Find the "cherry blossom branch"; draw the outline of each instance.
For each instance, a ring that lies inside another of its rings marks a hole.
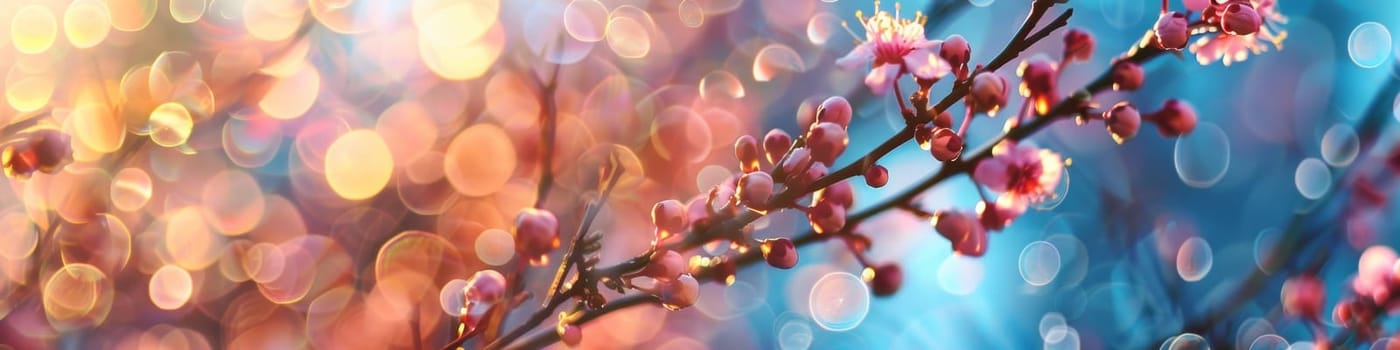
[[[606,168],[608,178],[602,189],[600,196],[596,201],[590,204],[578,229],[557,270],[543,306],[531,315],[529,319],[485,347],[487,349],[498,349],[508,345],[513,341],[546,320],[557,308],[577,293],[579,287],[587,285],[586,281],[580,281],[572,286],[565,288],[566,278],[570,270],[575,267],[581,267],[585,265],[585,254],[597,249],[589,249],[588,245],[596,245],[597,237],[589,238],[596,242],[585,242],[585,238],[588,237],[593,223],[619,181],[624,170],[615,157]],[[579,273],[581,279],[587,278],[586,274]]]

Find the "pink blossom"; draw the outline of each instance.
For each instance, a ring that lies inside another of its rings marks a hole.
[[[864,80],[874,94],[883,94],[891,88],[899,76],[905,73],[911,74],[920,79],[930,80],[943,77],[951,71],[949,64],[929,49],[941,42],[926,39],[923,26],[928,18],[918,13],[913,19],[904,19],[899,16],[900,5],[896,4],[896,12],[892,14],[877,8],[873,16],[866,18],[857,13],[866,33],[866,38],[847,55],[837,60],[837,64],[843,68],[852,69],[865,65],[871,65],[871,69]]]
[[[1221,61],[1224,65],[1228,66],[1235,62],[1244,61],[1251,54],[1259,54],[1268,50],[1269,43],[1277,49],[1282,49],[1282,44],[1287,35],[1286,31],[1278,30],[1271,25],[1277,23],[1286,23],[1287,19],[1277,11],[1275,0],[1252,0],[1253,8],[1264,23],[1258,27],[1258,31],[1248,35],[1232,35],[1224,33],[1219,35],[1202,37],[1190,45],[1189,51],[1195,54],[1198,62],[1202,65],[1208,65],[1216,61]]]
[[[997,192],[1005,192],[1004,196],[1010,196],[1008,207],[1023,208],[1030,203],[1041,201],[1052,195],[1061,178],[1064,166],[1062,158],[1058,153],[1029,145],[1005,142],[993,148],[993,156],[980,162],[974,170],[973,177],[977,182]]]
[[[1324,286],[1319,279],[1311,275],[1303,275],[1288,279],[1284,284],[1281,293],[1281,299],[1286,313],[1299,316],[1311,321],[1319,321],[1324,300]]]
[[[1359,259],[1357,275],[1352,284],[1352,288],[1357,295],[1370,298],[1377,303],[1382,303],[1389,298],[1391,284],[1394,274],[1394,267],[1397,261],[1397,254],[1393,249],[1383,246],[1372,246],[1364,251]]]

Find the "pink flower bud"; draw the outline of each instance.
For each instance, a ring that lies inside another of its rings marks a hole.
[[[789,269],[796,265],[798,261],[798,254],[794,244],[789,238],[778,238],[774,239],[763,240],[760,246],[761,253],[768,264],[776,268],[783,269]]]
[[[1368,298],[1379,304],[1384,304],[1389,297],[1395,280],[1395,273],[1394,269],[1397,262],[1397,253],[1391,248],[1384,246],[1373,246],[1363,251],[1359,259],[1357,274],[1352,283],[1353,290],[1358,296]]]
[[[1167,50],[1180,50],[1185,48],[1190,37],[1189,26],[1186,15],[1179,12],[1172,11],[1161,14],[1154,27],[1158,47]]]
[[[843,129],[847,127],[851,120],[853,113],[851,104],[843,97],[839,96],[833,96],[823,101],[817,111],[816,118],[816,123],[833,123],[839,126]]]
[[[964,139],[951,129],[947,128],[939,128],[934,132],[933,139],[931,143],[930,152],[936,160],[945,162],[957,159],[965,148]]]
[[[525,208],[518,214],[515,224],[515,238],[516,250],[521,256],[529,258],[531,263],[536,266],[541,266],[547,263],[547,256],[550,251],[558,247],[559,243],[559,226],[557,218],[549,211],[532,208]]]
[[[1064,38],[1064,62],[1079,61],[1088,61],[1091,57],[1095,47],[1095,40],[1092,34],[1080,29],[1070,29],[1066,31]]]
[[[792,137],[781,129],[775,129],[769,131],[764,137],[763,144],[767,159],[770,164],[776,164],[791,147],[792,143]]]
[[[796,117],[797,125],[803,130],[809,129],[816,119],[819,107],[814,98],[807,98],[799,106],[797,110]]]
[[[849,140],[846,132],[844,128],[837,124],[829,122],[819,122],[809,130],[806,145],[812,151],[812,159],[817,162],[832,165],[835,160],[847,147]]]
[[[1191,132],[1197,124],[1197,116],[1195,110],[1186,102],[1174,99],[1171,99],[1166,101],[1161,109],[1156,112],[1142,116],[1144,119],[1157,124],[1159,132],[1165,137],[1177,137]]]
[[[1008,101],[1008,87],[1006,79],[1000,75],[994,72],[982,72],[973,78],[971,88],[965,100],[965,104],[972,109],[974,113],[986,113],[990,116],[994,116]]]
[[[500,273],[494,270],[481,270],[473,274],[468,280],[463,292],[466,301],[475,304],[492,304],[500,301],[507,295],[507,283],[505,277]]]
[[[1120,102],[1102,114],[1108,131],[1111,135],[1115,142],[1121,144],[1136,135],[1139,129],[1141,121],[1141,117],[1137,109],[1127,102]]]
[[[695,225],[706,221],[709,217],[710,211],[707,205],[708,204],[707,197],[703,195],[697,195],[686,203],[688,221],[689,225]],[[675,232],[672,234],[679,234],[682,232]]]
[[[755,138],[749,135],[743,135],[738,138],[734,145],[734,153],[736,158],[740,164],[740,168],[744,173],[759,171],[759,147]]]
[[[867,169],[864,175],[867,185],[874,188],[879,188],[884,186],[888,182],[889,178],[888,170],[884,167],[880,165],[873,165]]]
[[[676,200],[665,200],[655,204],[652,209],[652,221],[656,228],[656,236],[657,242],[664,240],[673,235],[681,234],[686,230],[689,223],[687,219],[687,209],[685,205]]]
[[[1310,321],[1319,321],[1323,305],[1324,289],[1322,282],[1312,275],[1303,275],[1286,280],[1283,286],[1281,298],[1284,310],[1288,314],[1301,317]]]
[[[816,232],[820,234],[837,232],[844,228],[846,221],[846,208],[831,201],[818,202],[808,213],[808,218]]]
[[[556,331],[560,337],[560,340],[569,347],[577,346],[582,340],[582,332],[579,326],[572,324],[565,324],[557,327]]]
[[[646,267],[629,277],[642,276],[664,281],[674,279],[686,271],[686,263],[684,258],[680,253],[669,250],[661,250],[652,255]]]
[[[1253,34],[1258,31],[1261,25],[1261,17],[1251,4],[1244,2],[1234,2],[1227,5],[1221,14],[1221,29],[1228,34],[1241,36]]]
[[[936,116],[933,120],[933,126],[937,127],[946,128],[952,128],[952,114],[948,111],[945,110]]]
[[[772,194],[774,186],[773,179],[768,173],[759,171],[742,175],[739,180],[737,195],[744,204],[752,208],[762,210],[768,209],[768,205],[767,201]]]
[[[984,229],[996,231],[1002,230],[1018,217],[1025,212],[1027,206],[1022,203],[1018,203],[1019,200],[1013,195],[1003,195],[989,206],[987,202],[979,202],[977,208],[979,221]]]
[[[873,267],[874,272],[873,277],[869,282],[873,293],[877,296],[889,296],[894,294],[898,291],[902,284],[903,278],[902,270],[898,264],[892,263],[888,263]]]
[[[827,166],[821,163],[812,163],[806,170],[801,173],[796,175],[794,186],[804,186],[810,184],[827,175],[828,174],[828,170]]]
[[[840,181],[818,191],[814,195],[814,203],[830,202],[842,207],[851,207],[854,203],[854,190],[849,181]]]
[[[688,274],[683,274],[673,281],[663,283],[657,295],[664,308],[674,311],[679,310],[692,306],[698,300],[699,294],[699,283],[695,278]]]
[[[1138,64],[1127,60],[1119,61],[1115,63],[1111,72],[1111,76],[1113,83],[1113,89],[1121,91],[1134,91],[1138,89],[1142,86],[1144,79],[1144,73],[1143,68]]]
[[[797,148],[790,154],[788,156],[781,166],[784,173],[790,176],[794,175],[798,175],[807,170],[812,164],[812,160],[811,151],[807,148]]]
[[[931,144],[935,131],[938,127],[931,123],[923,123],[915,126],[914,135],[915,140],[921,149],[928,150],[931,148]]]
[[[955,34],[949,36],[941,45],[939,51],[939,56],[951,66],[954,73],[959,80],[965,79],[968,73],[968,64],[970,60],[970,46],[966,39],[960,35]]]
[[[1037,56],[1022,62],[1018,70],[1018,74],[1022,79],[1020,86],[1020,92],[1023,96],[1033,99],[1034,110],[1039,114],[1048,113],[1050,106],[1058,102],[1059,96],[1057,87],[1058,73],[1057,64],[1044,56]]]
[[[951,242],[955,252],[971,256],[980,256],[985,253],[987,238],[987,233],[980,223],[972,214],[956,211],[942,212],[936,214],[934,224],[936,231]]]

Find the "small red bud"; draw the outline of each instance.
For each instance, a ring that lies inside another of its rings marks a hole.
[[[783,269],[789,269],[796,265],[798,261],[798,254],[795,246],[793,242],[787,238],[779,238],[773,239],[763,240],[760,246],[760,250],[768,264],[776,268]]]
[[[838,206],[847,207],[853,206],[854,202],[854,189],[849,181],[840,181],[816,192],[813,198],[815,203],[831,202]]]
[[[1261,18],[1255,9],[1251,4],[1244,2],[1233,2],[1226,5],[1221,16],[1221,29],[1228,34],[1241,36],[1253,34],[1258,31],[1261,25]]]
[[[740,164],[740,168],[744,173],[759,171],[759,148],[757,140],[753,137],[749,135],[743,135],[738,138],[734,145],[734,153],[736,158]]]
[[[931,144],[930,151],[934,158],[940,161],[946,162],[959,158],[965,147],[963,138],[950,128],[940,128],[935,131]]]
[[[1140,88],[1144,81],[1144,73],[1143,69],[1139,64],[1129,61],[1119,61],[1114,64],[1111,72],[1111,76],[1113,83],[1113,89],[1120,91],[1134,91]]]
[[[768,173],[759,171],[745,174],[739,179],[737,195],[742,203],[752,208],[762,210],[768,209],[767,202],[773,191],[774,185],[772,177]]]
[[[847,147],[849,140],[845,129],[837,124],[829,122],[819,122],[812,127],[807,136],[807,147],[812,151],[812,159],[817,162],[832,165],[835,160]]]
[[[1065,50],[1064,56],[1065,62],[1076,61],[1088,61],[1091,57],[1095,47],[1095,40],[1092,34],[1080,29],[1070,29],[1065,32],[1064,41]]]
[[[1167,50],[1180,50],[1186,47],[1188,41],[1190,36],[1186,15],[1179,12],[1172,11],[1161,14],[1154,26],[1154,30],[1159,48]]]
[[[549,211],[532,208],[525,208],[518,214],[515,224],[515,239],[517,252],[523,257],[527,257],[534,266],[541,266],[547,263],[547,256],[550,251],[558,247],[559,243],[559,226],[557,218]]]
[[[1324,287],[1321,281],[1312,275],[1302,275],[1286,280],[1282,289],[1281,298],[1285,312],[1291,315],[1298,316],[1310,321],[1319,321],[1323,305],[1324,293]]]
[[[1171,99],[1166,101],[1161,109],[1156,112],[1146,115],[1142,115],[1143,119],[1156,123],[1159,131],[1165,137],[1178,137],[1189,133],[1193,130],[1197,123],[1197,118],[1196,111],[1186,102],[1174,99]]]
[[[873,165],[866,170],[864,177],[868,186],[875,188],[883,187],[888,182],[889,178],[888,170],[885,167],[878,165]]]
[[[874,272],[873,277],[869,282],[873,293],[877,296],[889,296],[895,294],[901,286],[903,281],[903,275],[902,270],[898,264],[892,263],[888,263],[873,267]]]
[[[985,253],[987,238],[987,233],[979,221],[971,214],[958,211],[936,213],[934,226],[937,232],[951,242],[954,250],[961,254],[972,256],[980,256]]]
[[[816,123],[832,123],[837,125],[844,129],[849,125],[853,114],[852,106],[844,97],[838,96],[833,96],[823,101],[817,111],[816,118]]]
[[[1111,135],[1115,142],[1121,144],[1136,135],[1139,129],[1141,121],[1141,117],[1137,109],[1127,102],[1120,102],[1102,114],[1108,131]]]
[[[557,328],[557,331],[561,341],[566,345],[571,347],[576,346],[582,341],[582,332],[579,326],[572,324],[567,324]]]
[[[827,233],[833,233],[841,230],[846,225],[846,211],[844,207],[830,201],[824,201],[816,204],[808,213],[808,218],[816,232],[820,234]]]
[[[657,230],[656,234],[657,242],[664,240],[673,235],[681,234],[686,230],[689,223],[687,219],[687,209],[685,205],[676,200],[665,200],[655,204],[652,209],[652,221]]]
[[[765,136],[763,142],[763,146],[768,162],[775,165],[790,148],[792,144],[792,140],[791,136],[782,130],[776,128],[769,131]]]
[[[1009,96],[1008,86],[1005,78],[994,72],[982,72],[973,78],[971,89],[965,100],[966,105],[973,110],[974,113],[986,113],[992,117],[1007,103]]]
[[[939,56],[948,63],[959,80],[966,78],[968,73],[968,64],[970,60],[970,46],[967,40],[960,35],[954,34],[944,40],[939,49]]]

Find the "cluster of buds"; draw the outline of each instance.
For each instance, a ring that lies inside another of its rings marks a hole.
[[[1167,0],[1163,0],[1161,13],[1154,26],[1153,44],[1163,50],[1179,51],[1187,48],[1188,42],[1198,26],[1213,31],[1220,31],[1221,35],[1211,38],[1203,38],[1191,45],[1190,51],[1196,54],[1198,62],[1204,65],[1217,60],[1223,60],[1225,65],[1245,59],[1249,54],[1257,54],[1268,49],[1263,43],[1270,43],[1279,48],[1287,33],[1269,28],[1269,22],[1281,23],[1287,20],[1277,12],[1275,0],[1184,0],[1187,12],[1171,11]],[[1201,13],[1196,23],[1189,22],[1191,13]]]
[[[688,272],[685,258],[680,253],[669,250],[657,250],[651,255],[650,260],[644,268],[634,273],[624,276],[630,286],[642,291],[656,296],[664,307],[671,310],[677,310],[689,307],[697,301],[699,296],[699,282]]]
[[[0,150],[0,166],[3,166],[5,175],[12,178],[27,178],[37,171],[49,174],[55,173],[72,161],[72,149],[70,137],[57,129],[45,128],[39,128],[18,133],[13,139],[4,144]]]
[[[1379,316],[1400,308],[1400,264],[1400,258],[1393,249],[1383,246],[1373,246],[1363,251],[1359,260],[1357,273],[1351,282],[1351,290],[1354,296],[1343,299],[1336,304],[1332,312],[1332,321],[1355,332],[1362,339],[1369,340],[1375,338],[1379,332]],[[1292,277],[1284,284],[1281,295],[1284,310],[1290,315],[1299,317],[1315,325],[1320,325],[1325,287],[1321,280],[1311,274]],[[1323,334],[1319,334],[1319,338],[1325,339]]]

